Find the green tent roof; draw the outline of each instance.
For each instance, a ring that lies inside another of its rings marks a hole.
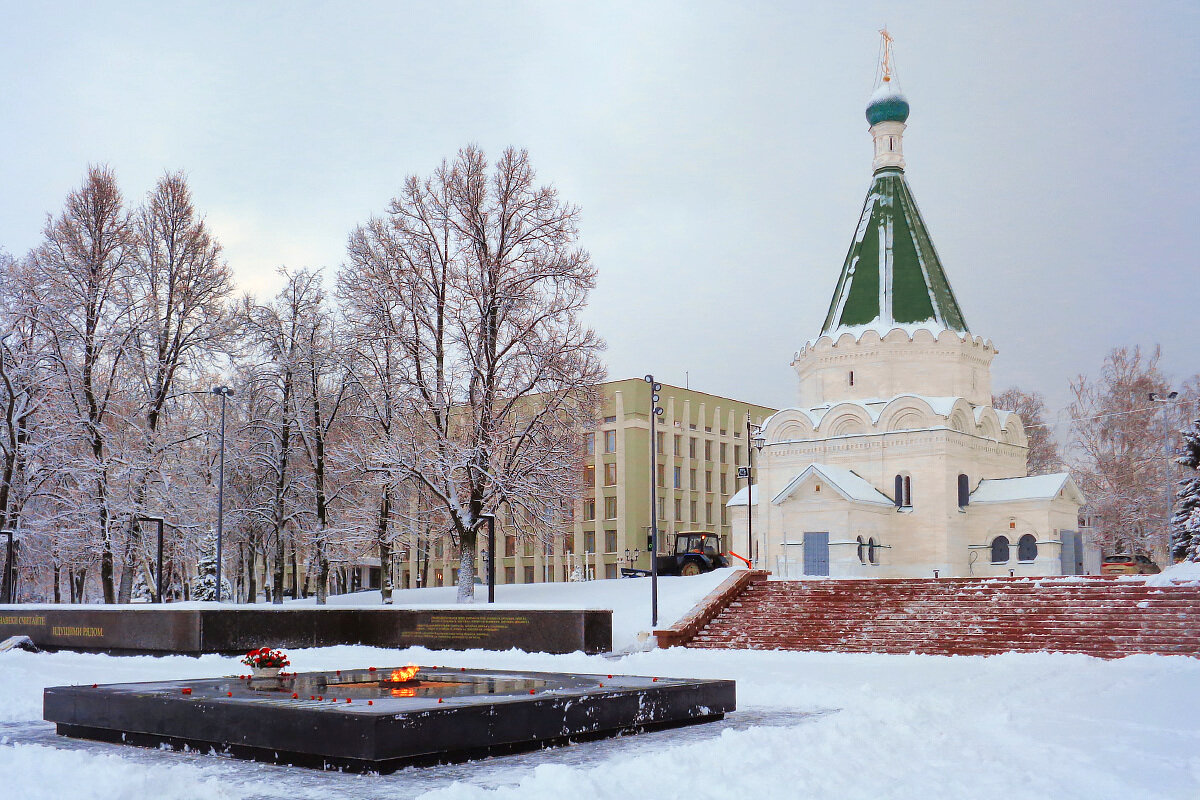
[[[840,329],[875,328],[883,335],[894,328],[969,331],[902,170],[886,166],[876,172],[826,318],[821,335],[835,335]]]

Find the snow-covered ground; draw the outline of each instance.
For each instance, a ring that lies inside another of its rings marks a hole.
[[[207,754],[179,753],[63,739],[41,720],[41,689],[48,685],[212,676],[242,671],[235,658],[139,657],[11,652],[0,654],[0,798],[438,798],[689,798],[1005,798],[1200,798],[1200,659],[1141,655],[1113,661],[1058,654],[1004,655],[990,658],[684,650],[637,652],[622,658],[473,651],[460,652],[336,647],[291,652],[296,670],[413,663],[479,667],[732,678],[738,683],[738,710],[723,722],[443,767],[408,769],[386,776],[341,774],[250,763]],[[639,590],[645,582],[601,581],[571,585],[572,604],[560,584],[553,603],[600,607],[612,592]],[[672,603],[712,587],[680,578]],[[630,600],[622,637],[647,626]],[[687,610],[674,608],[664,623]]]

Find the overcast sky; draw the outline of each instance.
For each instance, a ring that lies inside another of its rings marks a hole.
[[[264,294],[277,286],[277,265],[337,268],[349,229],[382,210],[408,173],[426,174],[465,143],[476,142],[492,155],[511,143],[528,149],[542,179],[582,208],[582,239],[600,272],[588,320],[609,342],[608,365],[614,379],[653,371],[664,380],[777,407],[795,402],[791,354],[820,328],[871,177],[871,145],[862,111],[872,88],[880,25],[895,36],[899,80],[913,107],[905,142],[907,174],[971,330],[995,341],[994,385],[1042,390],[1055,410],[1067,403],[1070,376],[1097,371],[1107,350],[1118,344],[1164,345],[1164,366],[1177,377],[1200,371],[1200,202],[1200,94],[1197,90],[1200,3],[913,3],[651,3],[347,3],[219,3],[9,3],[0,22],[0,246],[18,255],[38,243],[46,212],[58,209],[92,162],[112,165],[129,199],[137,201],[163,171],[183,168],[244,290]]]

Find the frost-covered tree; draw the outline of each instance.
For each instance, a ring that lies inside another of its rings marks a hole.
[[[1033,476],[1046,474],[1058,471],[1063,467],[1053,430],[1048,423],[1044,397],[1039,392],[1027,392],[1018,387],[1011,387],[993,397],[993,408],[1015,412],[1021,419],[1028,439],[1027,474]]]
[[[191,584],[191,599],[201,601],[215,601],[217,596],[216,589],[216,547],[215,538],[207,537],[204,544],[205,548],[204,553],[199,560],[197,567],[197,573]],[[233,597],[232,588],[223,571],[221,582],[221,598]]]
[[[218,244],[195,207],[183,172],[164,174],[133,217],[134,255],[131,285],[139,307],[139,323],[130,356],[138,398],[137,414],[129,422],[140,433],[141,443],[131,454],[130,520],[152,511],[161,512],[165,503],[161,489],[170,484],[171,452],[197,432],[185,427],[193,401],[175,395],[198,370],[213,363],[229,345],[230,326],[227,305],[233,281]],[[139,527],[131,523],[126,541],[118,601],[128,602],[136,573],[149,572],[148,552],[142,545]]]
[[[1191,561],[1200,561],[1200,417],[1180,432],[1182,439],[1181,454],[1175,459],[1178,464],[1193,471],[1179,482],[1176,501],[1171,520],[1171,550],[1173,558]]]
[[[88,532],[100,555],[100,576],[105,602],[116,601],[111,484],[114,472],[123,469],[121,454],[113,452],[113,441],[128,422],[128,357],[139,323],[132,279],[134,258],[130,218],[114,174],[108,168],[92,166],[80,188],[70,193],[60,214],[47,220],[41,245],[31,255],[46,312],[51,351],[56,364],[56,378],[67,401],[62,406],[82,446],[74,451],[70,471],[92,518]]]
[[[1163,451],[1168,431],[1160,407],[1148,400],[1149,393],[1165,394],[1167,381],[1158,366],[1160,348],[1144,355],[1140,348],[1118,347],[1109,353],[1097,380],[1081,375],[1071,383],[1076,398],[1070,407],[1077,456],[1071,468],[1088,499],[1087,508],[1097,522],[1096,535],[1103,548],[1145,552],[1162,551],[1167,543],[1164,528],[1164,494],[1168,479],[1168,466]]]
[[[603,370],[598,357],[603,342],[578,319],[596,279],[589,255],[576,245],[579,209],[560,200],[554,187],[538,186],[526,151],[507,149],[492,168],[478,148],[466,147],[427,178],[410,177],[382,220],[372,220],[350,235],[350,266],[342,281],[356,283],[365,302],[379,304],[384,327],[376,335],[392,337],[403,360],[396,389],[396,428],[374,453],[373,468],[385,471],[397,481],[417,481],[431,498],[430,511],[444,516],[459,553],[458,596],[461,603],[472,599],[480,515],[506,507],[508,517],[525,535],[549,534],[563,519],[553,511],[579,494],[580,428],[591,423]]]

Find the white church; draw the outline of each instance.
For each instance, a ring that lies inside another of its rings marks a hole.
[[[891,71],[890,40],[885,31],[881,78],[865,112],[874,144],[873,179],[820,335],[795,354],[792,364],[798,379],[797,405],[768,417],[756,439],[753,495],[744,489],[729,501],[735,542],[745,541],[748,510],[756,565],[782,577],[817,575],[857,577],[1045,576],[1083,573],[1084,553],[1076,522],[1084,497],[1068,473],[1026,477],[1027,438],[1018,415],[992,407],[990,364],[997,351],[990,340],[970,332],[905,177],[902,143],[910,108]]]

